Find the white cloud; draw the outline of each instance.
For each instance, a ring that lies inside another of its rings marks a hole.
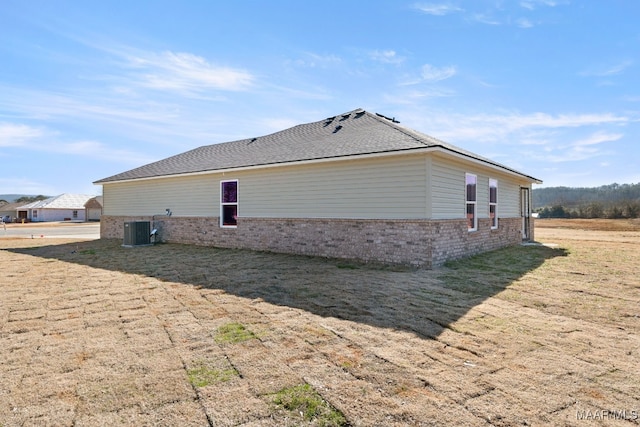
[[[151,135],[170,131],[169,125],[177,120],[175,115],[156,106],[151,107],[143,104],[133,104],[129,105],[125,102],[119,105],[115,100],[103,99],[100,106],[95,104],[89,99],[74,99],[65,97],[58,98],[56,103],[47,103],[40,106],[36,105],[26,106],[24,113],[28,114],[33,113],[47,116],[47,122],[58,125],[62,122],[76,121],[80,123],[87,122],[92,122],[96,129],[101,129],[110,133],[114,132],[123,136],[133,136],[147,132]],[[49,101],[48,94],[44,93],[39,99]]]
[[[11,177],[9,178],[0,176],[0,188],[2,188],[4,193],[31,194],[55,195],[60,194],[54,187],[46,183],[38,182],[26,177]]]
[[[602,75],[606,75],[606,76],[619,74],[621,73],[630,66],[631,66],[633,62],[628,60],[614,65],[604,70],[603,69]]]
[[[555,163],[564,162],[577,161],[584,160],[603,155],[609,153],[601,149],[596,145],[607,142],[617,141],[625,135],[618,133],[609,133],[602,131],[598,131],[587,137],[572,142],[566,145],[562,145],[557,147],[550,147],[547,151],[549,154],[543,157],[547,160]]]
[[[541,5],[543,6],[554,7],[558,5],[559,4],[555,1],[551,0],[529,0],[525,1],[520,1],[520,6],[524,8],[529,10],[533,10],[537,8],[537,7]]]
[[[580,75],[585,76],[606,77],[620,74],[632,65],[633,65],[633,61],[629,60],[625,60],[611,65],[601,66],[603,65],[596,66],[581,72]]]
[[[591,149],[584,149],[568,148],[570,149],[558,150],[560,152],[556,154],[541,155],[531,154],[531,158],[537,158],[540,160],[556,163],[560,163],[582,161],[586,160],[606,154],[599,150]]]
[[[461,12],[465,10],[463,9],[448,3],[442,3],[440,4],[415,4],[414,7],[419,10],[430,15],[441,16],[452,13]]]
[[[516,21],[517,26],[521,28],[532,28],[534,25],[531,21],[525,18],[521,18]]]
[[[138,164],[148,162],[152,160],[151,156],[124,149],[113,148],[97,141],[65,141],[56,133],[20,124],[0,123],[0,147],[8,148],[15,147],[33,152],[60,153],[125,163]]]
[[[113,141],[113,145],[123,145],[133,141],[137,143],[153,142],[154,146],[161,144],[174,147],[181,144],[187,146],[214,140],[214,133],[224,119],[211,116],[209,110],[205,108],[209,101],[191,98],[188,103],[178,96],[166,96],[166,94],[128,94],[119,87],[111,92],[108,87],[93,91],[81,90],[68,90],[64,93],[6,86],[0,85],[0,111],[11,111],[13,115],[25,121],[45,123],[46,128],[85,128],[92,124],[82,132],[98,132]],[[34,132],[44,132],[45,127],[30,129],[32,137],[41,136]],[[12,132],[14,144],[18,141],[15,126]],[[20,135],[25,135],[26,128],[22,128]],[[5,131],[9,136],[8,127]]]
[[[113,161],[130,164],[142,164],[157,160],[148,154],[144,154],[130,150],[110,147],[100,142],[87,140],[83,141],[64,142],[55,144],[49,144],[42,147],[42,151],[46,151],[74,155],[103,160]]]
[[[433,66],[429,64],[422,65],[421,75],[424,80],[431,81],[438,81],[447,79],[455,75],[457,71],[454,66],[449,66],[440,68]]]
[[[496,1],[489,5],[483,4],[482,9],[478,9],[476,2],[470,2],[468,8],[470,9],[464,9],[447,2],[439,3],[423,3],[415,4],[414,8],[418,10],[431,15],[440,16],[457,13],[465,20],[486,25],[497,26],[503,25],[510,26],[516,26],[522,28],[531,28],[541,23],[539,21],[533,20],[526,15],[518,19],[510,15],[514,11],[502,1]],[[522,0],[519,4],[526,14],[534,11],[543,7],[554,7],[559,5],[559,2],[551,0]],[[523,10],[519,10],[515,13],[522,14]],[[566,5],[566,0],[561,2]]]
[[[417,125],[412,126],[417,129],[429,129],[429,133],[446,141],[454,143],[462,141],[493,143],[514,143],[530,145],[542,145],[549,144],[560,139],[558,132],[562,133],[567,129],[594,126],[615,125],[623,125],[631,122],[631,118],[608,113],[594,114],[563,114],[553,115],[546,113],[540,113],[520,114],[516,113],[502,114],[479,114],[471,115],[434,112],[407,112],[404,116]],[[584,142],[601,140],[617,137],[615,133],[596,133],[589,139]]]
[[[472,19],[480,23],[484,24],[498,26],[496,25],[501,25],[501,22],[498,20],[485,14],[473,14]]]
[[[527,115],[511,115],[503,117],[501,120],[506,126],[510,123],[516,128],[520,127],[533,126],[556,128],[567,127],[574,127],[603,124],[608,123],[626,123],[631,120],[627,117],[614,115],[610,113],[594,114],[566,114],[552,115],[545,113],[534,113]]]
[[[290,62],[297,67],[312,68],[328,68],[333,67],[342,63],[341,58],[335,55],[331,54],[327,55],[323,55],[310,52],[306,52],[303,57]]]
[[[608,133],[603,131],[599,131],[586,138],[576,141],[572,145],[575,147],[582,147],[595,145],[600,144],[604,142],[610,142],[615,141],[621,139],[624,135],[620,133]]]
[[[456,92],[448,89],[438,88],[431,88],[429,89],[421,90],[409,92],[407,95],[410,98],[418,99],[425,98],[433,98],[448,97],[455,96]]]
[[[623,97],[624,100],[630,102],[640,102],[640,96],[627,95]]]
[[[141,84],[145,87],[162,90],[174,90],[186,92],[199,92],[205,89],[212,89],[232,91],[244,90],[251,86],[254,80],[254,76],[244,70],[214,65],[208,62],[205,58],[189,53],[165,51],[160,54],[148,53],[141,56],[128,57],[130,66],[141,71],[138,77]]]
[[[443,88],[438,88],[434,87],[424,89],[403,91],[399,93],[389,94],[384,94],[382,98],[385,102],[395,105],[400,105],[415,106],[416,104],[432,98],[444,98],[456,96],[458,95],[455,91]]]
[[[525,157],[546,162],[559,163],[581,161],[612,153],[602,149],[598,145],[602,143],[616,141],[624,137],[624,134],[602,131],[597,131],[583,138],[567,143],[566,129],[596,126],[615,125],[628,122],[629,118],[616,116],[609,114],[589,114],[575,115],[569,114],[553,116],[546,114],[537,113],[528,115],[490,116],[479,116],[471,118],[470,123],[462,123],[459,129],[453,129],[448,137],[452,140],[458,139],[473,140],[481,142],[516,144],[532,148],[521,153]]]
[[[457,70],[455,66],[436,67],[430,64],[426,64],[421,67],[420,76],[414,75],[408,75],[400,76],[399,86],[411,86],[426,82],[436,82],[450,78],[457,74]]]
[[[414,129],[424,129],[428,134],[440,139],[468,149],[481,155],[498,160],[519,170],[534,169],[540,171],[551,165],[561,165],[564,169],[569,164],[595,159],[606,162],[610,156],[619,154],[620,144],[608,144],[623,140],[624,135],[620,128],[633,123],[636,118],[609,113],[576,113],[552,114],[537,112],[525,114],[511,112],[488,114],[464,114],[445,111],[415,109],[415,102],[411,108],[405,107],[405,111],[396,112],[403,124]]]
[[[299,88],[290,87],[275,85],[270,85],[269,87],[278,93],[280,97],[290,97],[296,99],[301,99],[320,100],[324,101],[329,100],[332,98],[330,91],[325,88],[321,87]]]
[[[27,145],[29,140],[40,137],[44,133],[40,129],[21,124],[7,123],[0,123],[0,147],[11,147]]]
[[[395,51],[391,50],[375,50],[370,53],[370,58],[375,61],[392,64],[399,64],[404,62],[405,58],[398,56]]]

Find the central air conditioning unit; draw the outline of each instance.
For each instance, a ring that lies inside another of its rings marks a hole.
[[[130,222],[124,222],[124,239],[123,246],[129,247],[145,245],[151,245],[150,234],[150,221],[132,221]]]

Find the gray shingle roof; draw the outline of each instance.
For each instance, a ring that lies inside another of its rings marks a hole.
[[[358,109],[353,111],[315,122],[295,126],[266,136],[204,146],[94,182],[100,184],[118,181],[176,175],[237,168],[314,160],[337,158],[358,155],[397,152],[434,147],[438,147],[497,166],[526,177],[519,172],[416,131],[401,126],[393,119]]]

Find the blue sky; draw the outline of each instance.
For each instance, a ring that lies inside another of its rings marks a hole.
[[[263,135],[359,108],[397,118],[402,124],[540,178],[546,186],[589,186],[640,182],[640,4],[637,0],[393,1],[144,1],[3,0],[0,9],[0,193],[48,194],[74,193],[101,194],[93,181],[203,145]]]

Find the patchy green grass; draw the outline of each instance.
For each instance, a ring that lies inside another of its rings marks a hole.
[[[205,365],[201,365],[187,370],[187,372],[189,383],[196,387],[202,387],[221,382],[226,382],[239,375],[237,371],[233,368],[227,369],[219,369],[211,368]]]
[[[344,269],[353,270],[358,269],[361,267],[353,263],[339,263],[335,265],[337,266],[336,267],[340,269]]]
[[[237,322],[232,322],[219,327],[215,336],[215,340],[218,344],[229,343],[233,344],[245,341],[256,338],[256,335],[245,327],[245,326]]]
[[[448,288],[480,297],[489,297],[503,290],[520,277],[540,267],[549,259],[568,256],[568,250],[561,248],[556,249],[543,246],[512,246],[453,261],[449,261],[444,264],[444,269],[440,271],[440,277],[446,284]]]
[[[321,397],[310,385],[305,383],[300,385],[283,389],[272,395],[273,399],[272,401],[278,409],[283,409],[289,412],[295,417],[300,417],[309,422],[313,421],[315,425],[327,427],[340,426],[347,426],[348,422],[342,413],[334,408]]]

